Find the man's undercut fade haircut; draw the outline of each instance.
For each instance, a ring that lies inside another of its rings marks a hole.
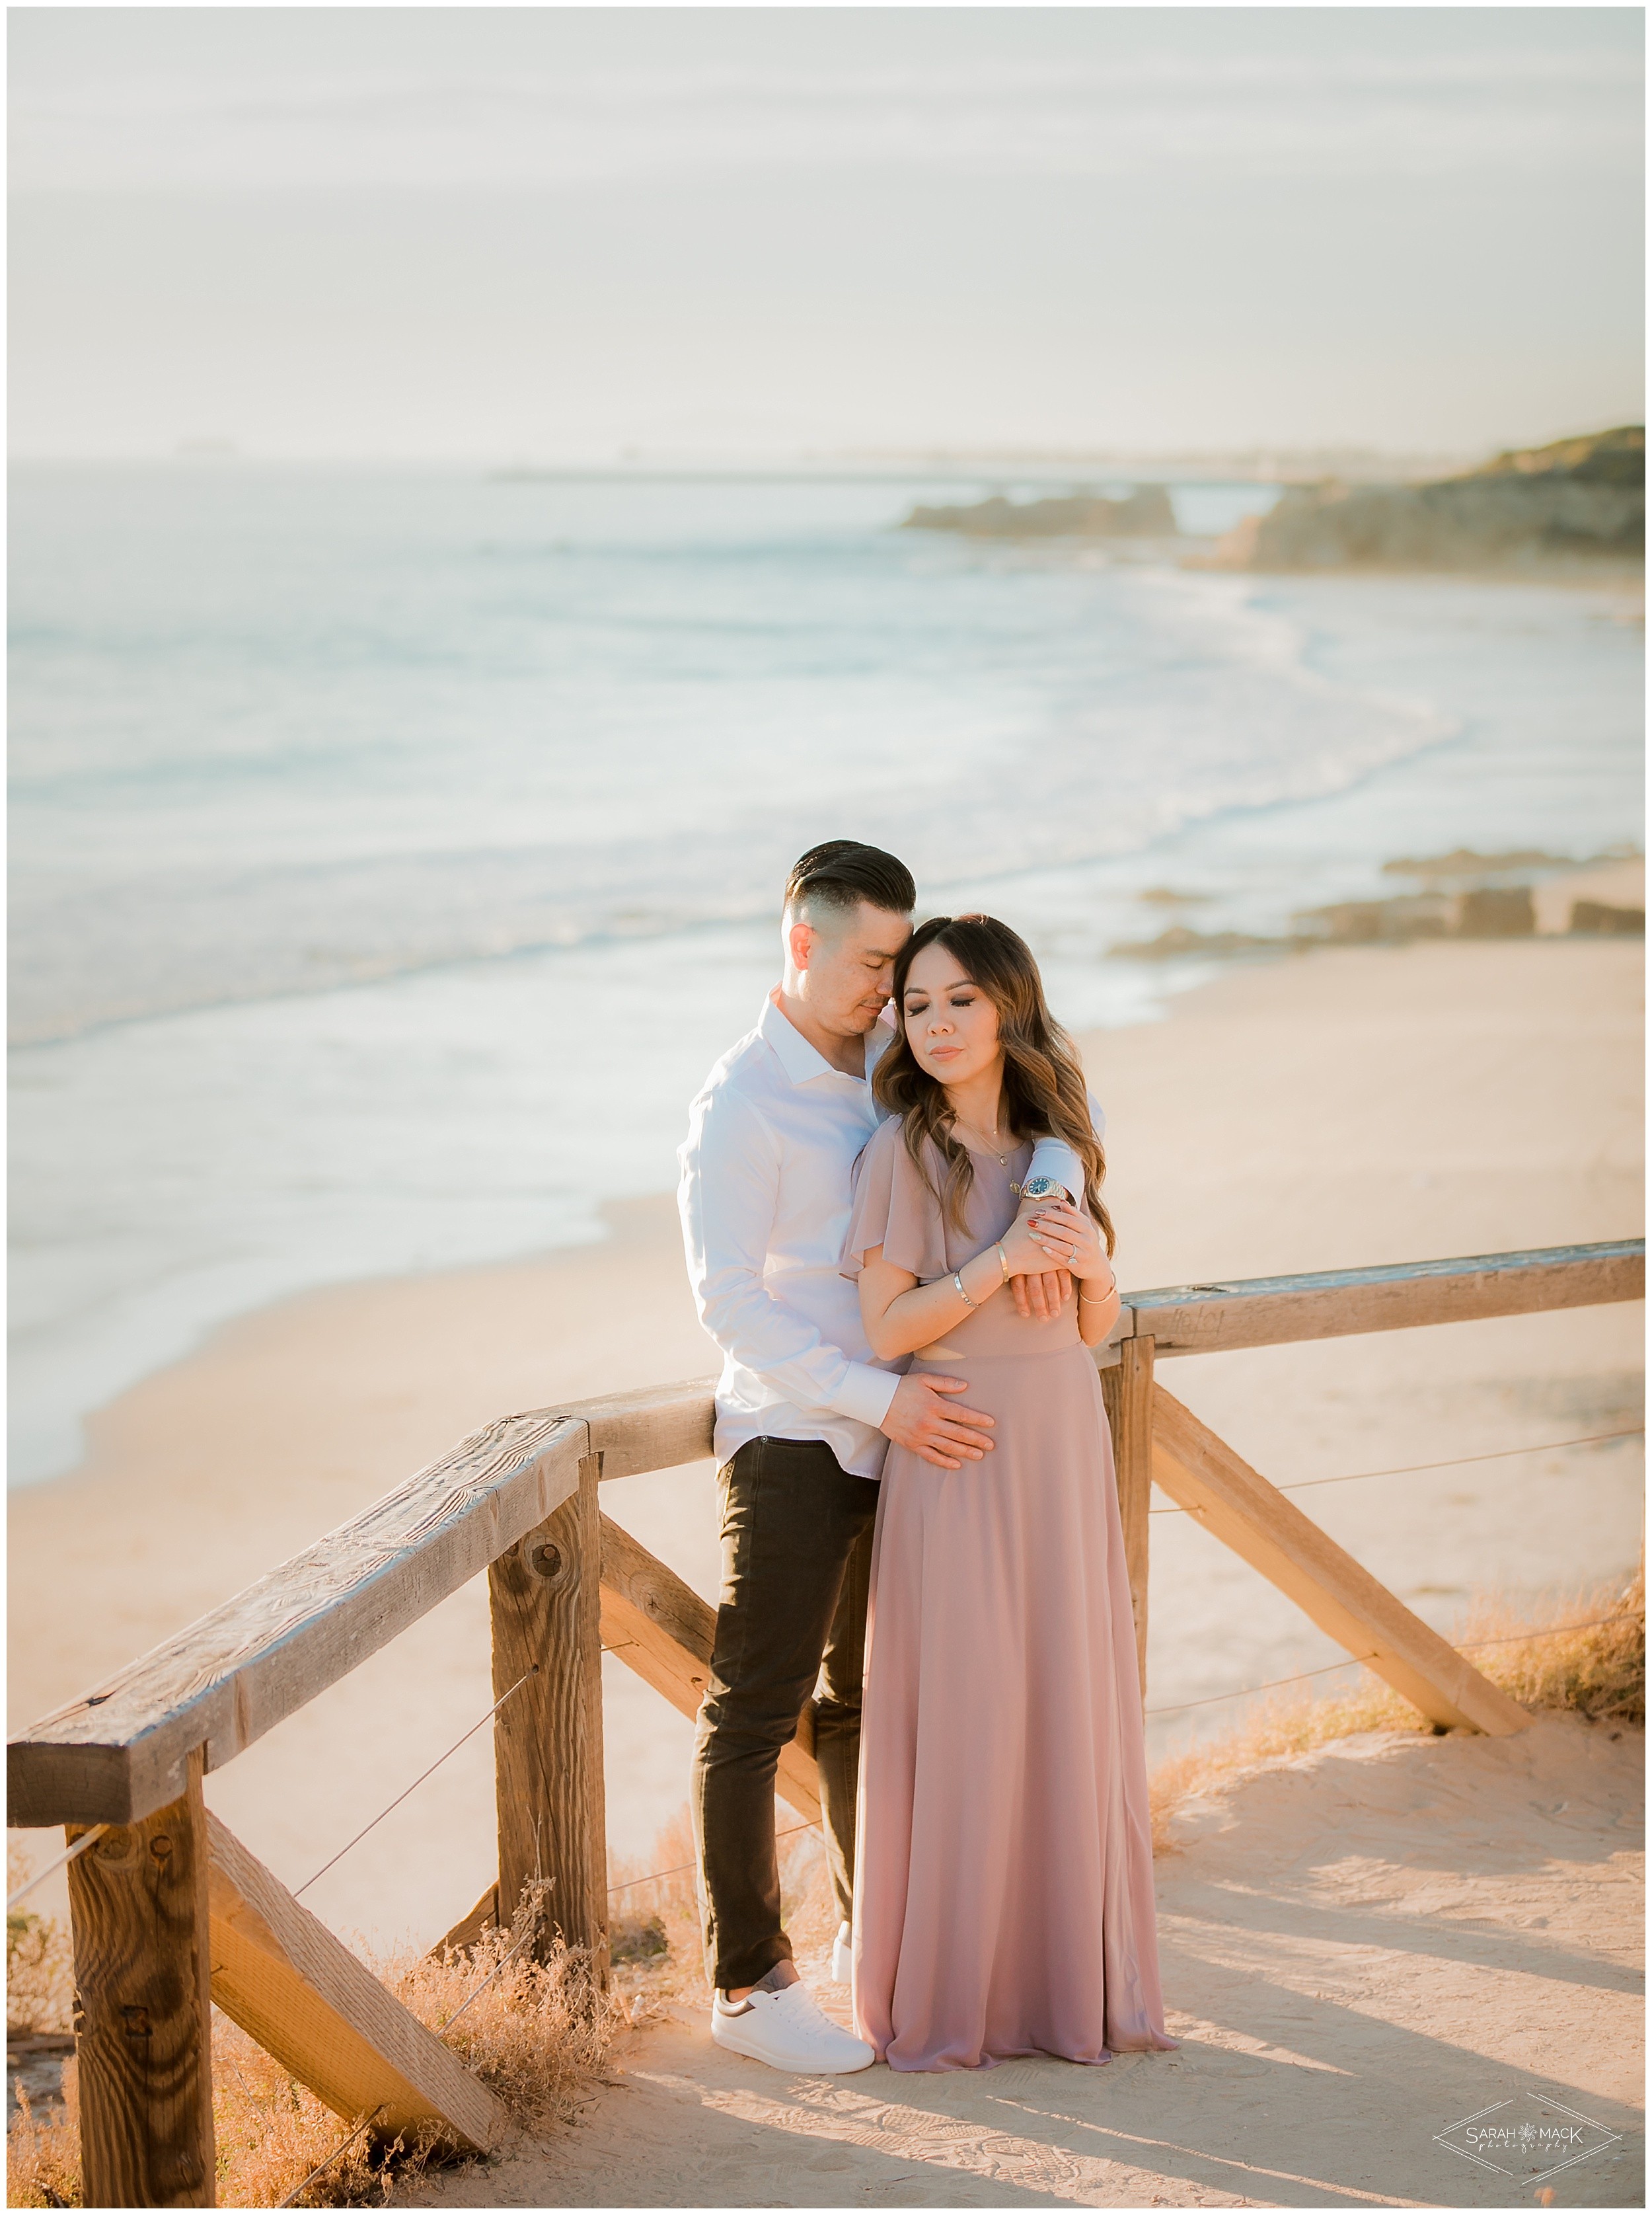
[[[786,882],[785,906],[788,915],[805,906],[833,910],[840,920],[863,902],[895,915],[909,916],[916,905],[916,886],[909,869],[893,856],[875,847],[844,838],[823,843],[808,850],[793,866]]]

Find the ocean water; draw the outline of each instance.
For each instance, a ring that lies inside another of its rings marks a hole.
[[[1109,950],[1163,928],[1153,887],[1197,895],[1200,928],[1276,931],[1295,909],[1394,887],[1380,866],[1395,855],[1532,845],[1581,857],[1640,837],[1642,641],[1604,592],[1422,580],[1250,579],[1063,549],[984,545],[893,528],[912,502],[978,489],[923,478],[493,478],[466,474],[87,467],[15,471],[11,526],[11,1481],[33,1482],[74,1465],[85,1414],[236,1312],[326,1281],[514,1255],[602,1235],[596,1196],[668,1187],[686,1101],[716,1055],[750,1024],[777,967],[774,892],[795,852],[823,836],[859,835],[905,855],[930,908],[990,905],[1034,940],[1059,1011],[1074,1025],[1149,1020],[1208,964],[1142,964]],[[1174,490],[1184,529],[1214,532],[1270,495],[1255,488],[1186,485]]]

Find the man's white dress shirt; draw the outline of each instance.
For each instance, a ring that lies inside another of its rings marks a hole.
[[[884,1364],[872,1355],[862,1327],[857,1286],[839,1270],[850,1209],[853,1164],[881,1119],[871,1094],[871,1073],[893,1032],[882,1022],[866,1037],[865,1076],[836,1071],[795,1028],[770,997],[756,1028],[716,1065],[692,1105],[678,1193],[691,1285],[701,1322],[725,1356],[716,1396],[715,1453],[720,1463],[756,1436],[824,1441],[846,1471],[873,1478],[880,1474],[887,1441],[881,1431],[907,1358]],[[1045,1138],[1036,1149],[1031,1169],[1076,1192],[1081,1173],[1075,1155],[1061,1141]]]

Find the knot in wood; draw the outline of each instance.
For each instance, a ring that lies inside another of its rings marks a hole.
[[[561,1576],[565,1565],[562,1552],[556,1544],[546,1541],[533,1543],[527,1549],[528,1566],[537,1575],[548,1580]]]
[[[89,1862],[95,1861],[109,1872],[131,1872],[141,1861],[142,1842],[136,1826],[112,1826],[102,1838],[89,1850],[85,1858]]]
[[[150,1853],[158,1862],[163,1862],[170,1856],[173,1851],[172,1839],[165,1834],[157,1834],[150,1843]]]

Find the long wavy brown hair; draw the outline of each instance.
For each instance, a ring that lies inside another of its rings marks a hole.
[[[880,1108],[902,1116],[906,1146],[920,1172],[934,1189],[923,1143],[931,1140],[943,1163],[943,1183],[936,1195],[954,1227],[964,1229],[964,1206],[975,1174],[970,1152],[952,1134],[951,1115],[943,1086],[919,1065],[907,1039],[903,997],[913,960],[929,946],[941,944],[996,1008],[1004,1060],[1001,1114],[1017,1140],[1053,1136],[1064,1140],[1080,1158],[1086,1176],[1082,1204],[1100,1225],[1110,1256],[1115,1249],[1114,1229],[1100,1193],[1106,1172],[1104,1149],[1093,1129],[1085,1077],[1072,1041],[1049,1013],[1036,960],[1027,944],[1009,926],[989,916],[933,917],[913,933],[896,960],[893,982],[896,1037],[877,1063],[872,1089]]]

